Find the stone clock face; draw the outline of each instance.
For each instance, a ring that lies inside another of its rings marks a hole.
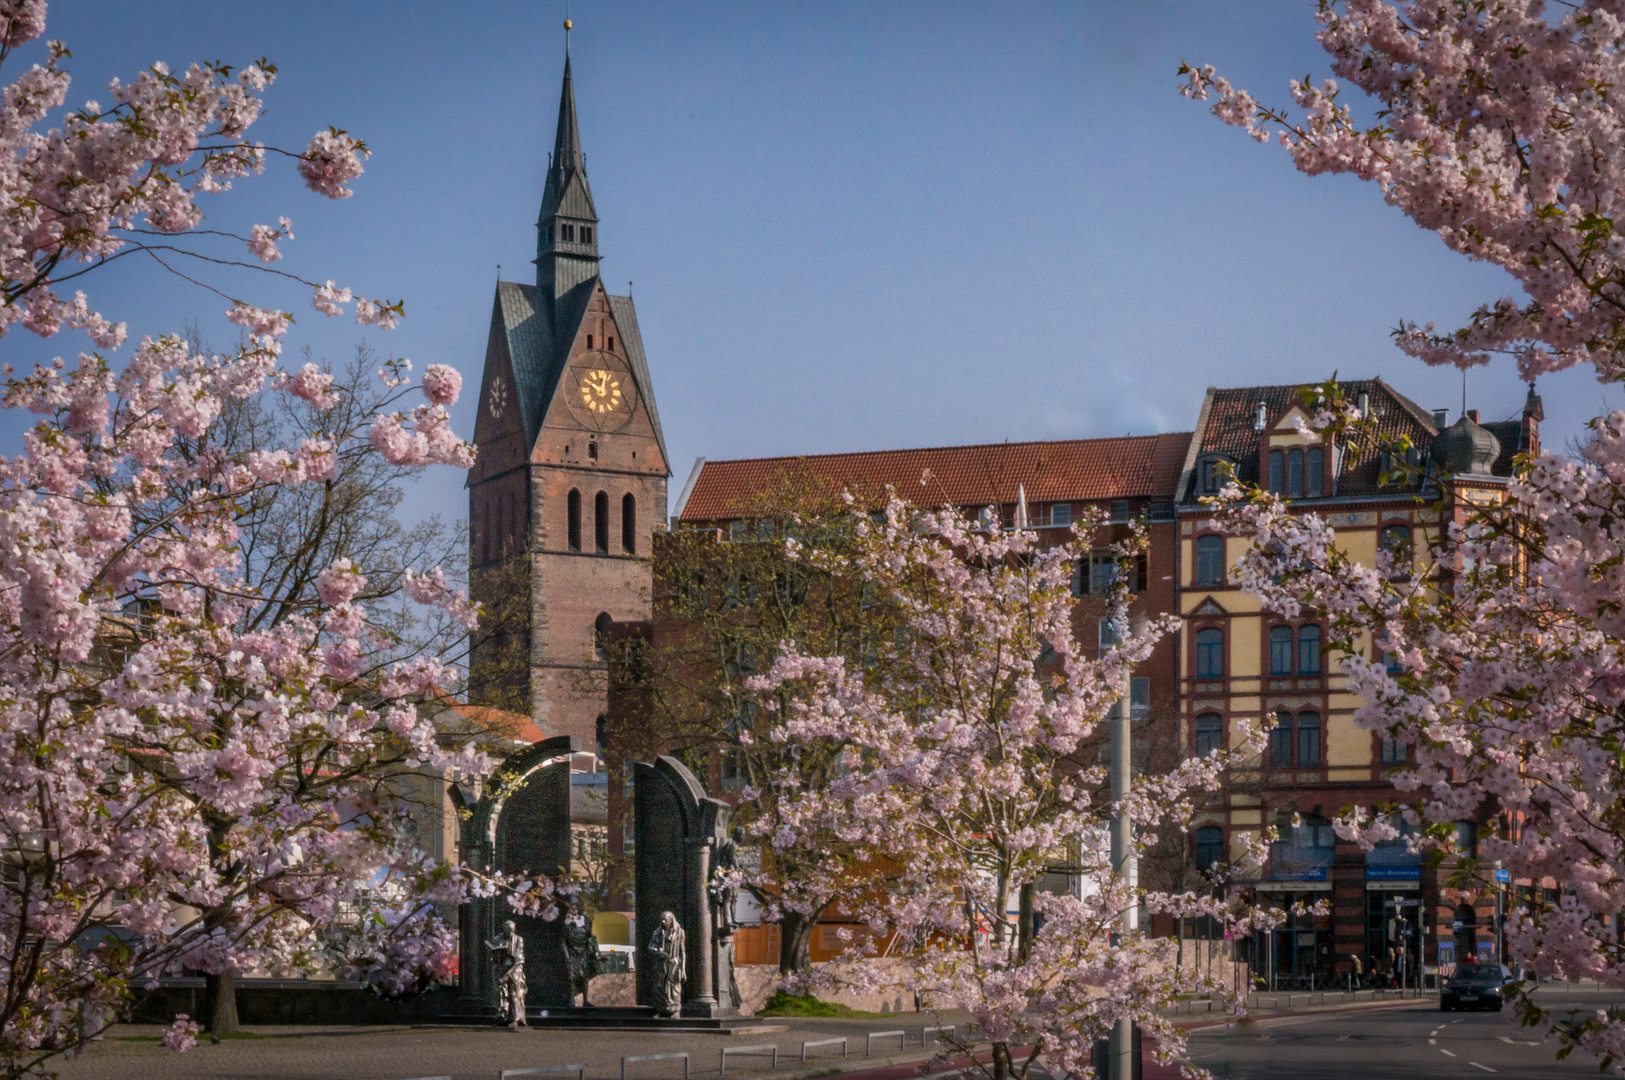
[[[597,430],[617,430],[631,418],[635,401],[635,392],[630,374],[612,354],[595,354],[578,360],[571,367],[566,386],[572,413],[588,427]]]

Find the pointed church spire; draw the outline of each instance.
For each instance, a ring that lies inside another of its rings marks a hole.
[[[537,277],[539,306],[546,307],[550,320],[556,317],[560,301],[575,289],[597,278],[599,257],[597,230],[598,222],[584,164],[577,117],[570,60],[567,49],[553,152],[550,162],[538,220]]]

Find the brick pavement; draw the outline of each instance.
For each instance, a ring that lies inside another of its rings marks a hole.
[[[587,1080],[619,1080],[621,1056],[684,1051],[690,1053],[691,1076],[716,1078],[721,1047],[775,1043],[779,1048],[778,1080],[805,1080],[810,1074],[899,1065],[924,1059],[919,1033],[929,1019],[906,1013],[894,1019],[840,1020],[783,1019],[767,1021],[791,1028],[764,1034],[666,1034],[657,1032],[539,1030],[511,1032],[502,1029],[449,1027],[260,1027],[249,1029],[265,1038],[230,1039],[214,1046],[204,1039],[194,1051],[178,1056],[169,1053],[154,1039],[161,1028],[135,1025],[116,1027],[82,1059],[54,1064],[63,1080],[397,1080],[429,1076],[450,1076],[457,1080],[495,1080],[501,1069],[580,1063],[587,1064]],[[682,1061],[637,1063],[628,1067],[628,1080],[681,1080]],[[898,1053],[895,1038],[877,1046],[874,1058],[864,1058],[864,1033],[906,1028],[911,1046]],[[806,1067],[798,1063],[801,1041],[848,1036],[849,1057],[843,1062],[837,1048],[816,1048]],[[729,1056],[728,1077],[768,1074],[768,1058]]]

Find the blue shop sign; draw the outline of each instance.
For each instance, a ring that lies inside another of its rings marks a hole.
[[[1285,867],[1271,869],[1270,881],[1328,881],[1328,866],[1312,867],[1289,868]]]
[[[1417,866],[1368,866],[1366,868],[1366,880],[1419,880],[1421,867]]]
[[[1496,869],[1494,873],[1494,878],[1497,883],[1510,883],[1510,872],[1505,869]]]

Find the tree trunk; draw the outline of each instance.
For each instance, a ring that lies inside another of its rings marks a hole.
[[[781,934],[781,948],[779,966],[781,976],[804,972],[810,968],[810,937],[815,921],[813,917],[785,909],[782,913],[780,924]]]
[[[214,1036],[240,1031],[235,990],[235,968],[227,968],[218,974],[206,976],[206,994],[210,1011],[207,1031]]]
[[[1031,955],[1035,936],[1034,919],[1034,907],[1036,888],[1035,883],[1030,882],[1020,886],[1018,894],[1018,962],[1025,963]]]
[[[1012,1073],[1012,1058],[1010,1046],[1005,1042],[993,1042],[992,1050],[993,1080],[1010,1080]]]

